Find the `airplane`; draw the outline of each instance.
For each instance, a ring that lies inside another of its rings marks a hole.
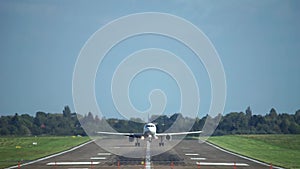
[[[197,134],[203,132],[201,131],[194,131],[186,132],[168,133],[156,133],[157,129],[155,124],[153,123],[149,123],[145,124],[143,129],[143,133],[124,133],[106,132],[96,132],[99,134],[115,135],[124,136],[128,136],[129,138],[129,142],[133,142],[136,137],[136,141],[135,146],[140,146],[140,143],[138,139],[144,140],[145,138],[149,138],[150,143],[152,140],[152,138],[157,139],[160,137],[160,141],[159,146],[164,146],[163,137],[166,137],[166,140],[171,140],[172,136],[175,135],[180,135]]]

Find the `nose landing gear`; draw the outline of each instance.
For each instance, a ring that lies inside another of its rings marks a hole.
[[[151,135],[147,136],[149,137],[149,141],[151,144],[152,140],[152,136]]]

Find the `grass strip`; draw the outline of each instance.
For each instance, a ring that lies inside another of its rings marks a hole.
[[[281,166],[281,167],[293,169],[300,168],[300,135],[230,135],[228,136],[221,136],[209,137],[208,141],[223,148],[236,153],[262,161],[269,164],[271,163],[274,165]]]
[[[66,150],[81,144],[90,140],[88,137],[80,137],[70,136],[58,137],[4,137],[0,138],[0,168],[3,168],[18,164],[19,160],[23,163],[53,154]]]

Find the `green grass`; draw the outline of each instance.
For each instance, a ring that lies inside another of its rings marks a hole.
[[[88,141],[90,139],[87,137],[75,137],[68,136],[64,137],[4,137],[0,138],[0,168],[4,168],[10,166],[18,164],[18,161],[21,161],[25,162],[40,158],[52,154],[66,150],[83,143]],[[37,143],[37,145],[33,145],[33,141]]]
[[[293,169],[300,168],[300,135],[232,135],[228,136],[219,136],[211,137],[207,140],[212,143],[231,151],[240,154],[265,162],[269,164],[271,163],[275,165]]]

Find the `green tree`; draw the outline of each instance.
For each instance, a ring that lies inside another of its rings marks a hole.
[[[251,106],[248,106],[245,112],[248,119],[250,119],[252,116],[252,111],[250,107]]]
[[[300,125],[300,109],[296,111],[295,114],[295,120],[298,125]]]
[[[63,117],[68,118],[72,117],[71,116],[71,111],[69,107],[70,106],[65,106],[63,112]]]

